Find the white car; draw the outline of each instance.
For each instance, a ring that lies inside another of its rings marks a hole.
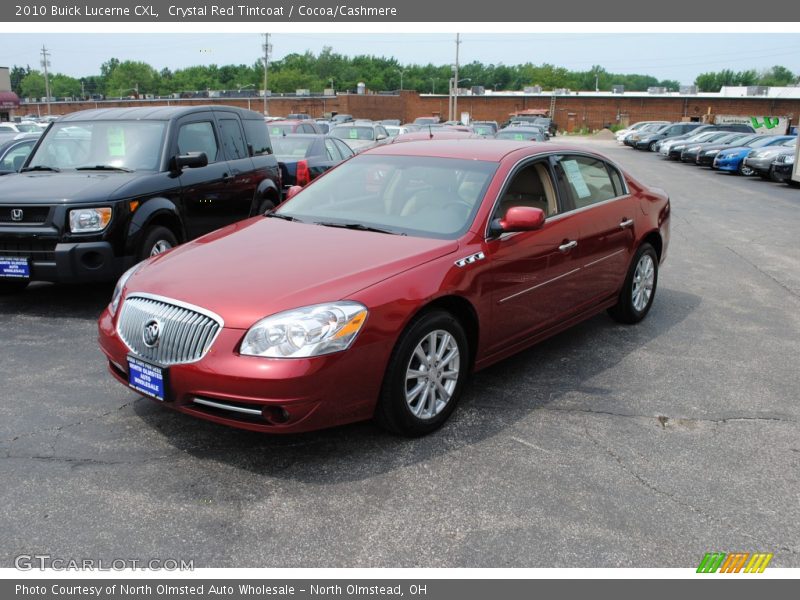
[[[616,134],[616,139],[619,144],[623,144],[626,136],[631,133],[639,131],[645,128],[650,128],[650,126],[659,126],[668,124],[668,121],[642,121],[634,124],[625,129],[619,130]]]

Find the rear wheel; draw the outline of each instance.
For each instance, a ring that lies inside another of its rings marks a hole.
[[[648,243],[644,243],[639,248],[632,262],[617,304],[608,310],[609,314],[617,321],[628,324],[633,324],[642,320],[650,310],[654,299],[657,285],[658,267],[658,257],[653,246]]]
[[[28,285],[29,281],[25,279],[11,279],[5,280],[0,280],[0,295],[18,293],[25,289]]]
[[[411,437],[416,437],[430,433],[440,427],[452,413],[462,392],[469,368],[469,349],[465,332],[459,321],[448,312],[437,310],[425,314],[412,323],[402,335],[392,354],[385,376],[375,417],[379,424],[392,432]]]
[[[140,261],[156,255],[164,253],[178,245],[177,238],[171,230],[163,226],[154,226],[147,230],[139,250],[138,257]]]
[[[266,212],[275,208],[276,204],[274,200],[270,198],[266,198],[268,199],[263,200],[260,205],[258,210],[258,214],[263,216]]]

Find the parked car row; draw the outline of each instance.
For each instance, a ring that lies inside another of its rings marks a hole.
[[[795,158],[797,135],[772,135],[756,132],[751,126],[743,124],[727,124],[675,123],[663,124],[645,122],[635,124],[628,132],[616,138],[623,143],[636,149],[656,152],[663,158],[745,176],[758,176],[771,181],[782,181],[792,184],[791,173]]]

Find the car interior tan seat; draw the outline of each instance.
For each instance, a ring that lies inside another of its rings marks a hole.
[[[541,162],[525,168],[516,175],[500,200],[498,211],[498,216],[503,217],[509,208],[520,206],[539,208],[548,216],[556,215],[557,209],[555,192],[546,168]]]

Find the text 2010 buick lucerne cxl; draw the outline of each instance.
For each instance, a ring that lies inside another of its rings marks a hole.
[[[670,201],[662,191],[646,187],[600,155],[580,149],[534,143],[486,140],[436,140],[383,146],[350,159],[312,183],[270,214],[237,223],[141,263],[123,274],[99,323],[100,343],[113,375],[126,385],[181,412],[231,426],[273,433],[300,432],[373,418],[392,431],[411,436],[426,434],[441,425],[453,411],[468,375],[606,309],[619,321],[633,324],[646,316],[654,299],[659,265],[664,261],[669,241]]]

